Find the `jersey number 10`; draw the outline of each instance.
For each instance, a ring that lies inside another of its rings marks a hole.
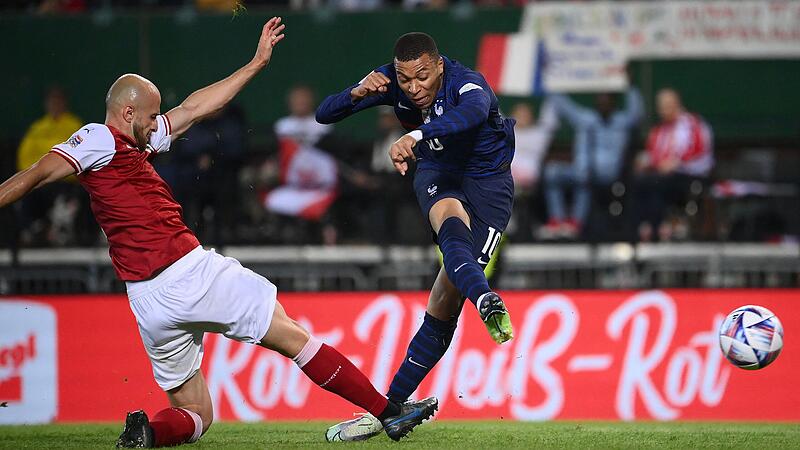
[[[441,151],[445,148],[444,147],[441,143],[438,138],[434,138],[427,141],[427,142],[429,146],[432,151]]]

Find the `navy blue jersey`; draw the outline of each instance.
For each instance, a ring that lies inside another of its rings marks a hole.
[[[316,114],[317,121],[324,124],[337,122],[356,112],[378,105],[391,105],[405,129],[409,131],[419,129],[424,137],[418,143],[416,151],[418,168],[434,168],[472,177],[493,175],[508,170],[514,154],[513,120],[502,116],[499,111],[497,97],[481,74],[443,56],[444,64],[443,83],[431,107],[425,110],[418,109],[400,89],[394,64],[386,64],[374,70],[387,76],[391,81],[386,92],[366,97],[355,104],[351,101],[350,92],[357,84],[326,98],[319,107]]]

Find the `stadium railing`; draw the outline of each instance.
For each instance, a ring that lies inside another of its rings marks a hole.
[[[499,289],[627,289],[684,287],[800,287],[800,243],[773,244],[705,243],[675,244],[615,244],[519,244],[507,246],[500,255],[502,262],[497,283]],[[439,265],[434,247],[339,246],[335,247],[304,246],[300,247],[227,247],[221,251],[270,279],[283,291],[427,290],[431,285]],[[20,251],[15,262],[11,251],[0,249],[0,295],[123,292],[124,284],[116,280],[107,251],[101,248],[80,249],[25,249]]]

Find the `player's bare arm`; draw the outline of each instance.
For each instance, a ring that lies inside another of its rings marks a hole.
[[[19,172],[0,185],[0,208],[12,203],[18,200],[31,191],[46,184],[56,181],[75,173],[75,169],[65,160],[57,155],[49,153],[44,155],[41,159],[29,168]]]
[[[270,61],[275,45],[283,39],[285,26],[281,22],[281,17],[273,17],[264,25],[254,57],[251,61],[226,78],[192,93],[178,106],[169,111],[167,115],[172,126],[172,135],[176,137],[184,132],[196,122],[219,111],[236,96],[254,76],[267,66]]]
[[[387,92],[391,80],[385,75],[379,72],[373,71],[359,83],[360,84],[352,89],[350,94],[352,102],[357,102],[369,96]]]

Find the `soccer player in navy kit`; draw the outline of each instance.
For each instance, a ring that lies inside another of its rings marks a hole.
[[[514,337],[509,315],[501,298],[490,289],[483,272],[500,240],[511,215],[513,196],[513,184],[510,167],[514,152],[513,120],[503,117],[499,111],[497,98],[482,75],[440,54],[433,39],[428,34],[415,32],[402,35],[394,46],[394,61],[376,69],[357,84],[325,99],[318,109],[316,117],[320,123],[334,123],[364,109],[378,105],[391,105],[403,126],[409,131],[390,147],[389,155],[396,169],[405,176],[409,160],[417,160],[413,184],[420,208],[428,218],[443,256],[444,264],[432,288],[423,324],[409,345],[408,352],[389,389],[389,398],[398,402],[406,401],[446,351],[452,339],[465,297],[475,305],[491,336],[499,344]],[[362,440],[380,432],[380,423],[369,415],[339,424],[328,429],[328,440]]]
[[[125,74],[114,82],[106,95],[106,122],[87,124],[29,168],[0,184],[0,209],[38,187],[74,174],[90,195],[92,211],[108,239],[112,264],[119,278],[125,281],[129,300],[156,382],[166,393],[172,407],[160,410],[151,418],[142,410],[128,413],[124,429],[117,442],[117,448],[142,448],[170,446],[197,441],[213,422],[213,406],[206,381],[200,369],[203,356],[203,337],[206,332],[220,333],[233,340],[264,346],[292,359],[311,381],[383,419],[388,437],[398,441],[435,412],[439,401],[433,398],[414,403],[396,404],[380,394],[358,368],[340,353],[313,336],[287,315],[277,298],[277,288],[265,278],[243,267],[239,262],[203,248],[181,218],[181,210],[163,179],[156,173],[150,161],[170,148],[171,143],[197,122],[222,109],[238,92],[270,62],[274,46],[284,38],[282,20],[275,16],[264,25],[254,58],[228,77],[196,91],[166,114],[160,114],[161,93],[152,82],[136,74]]]

